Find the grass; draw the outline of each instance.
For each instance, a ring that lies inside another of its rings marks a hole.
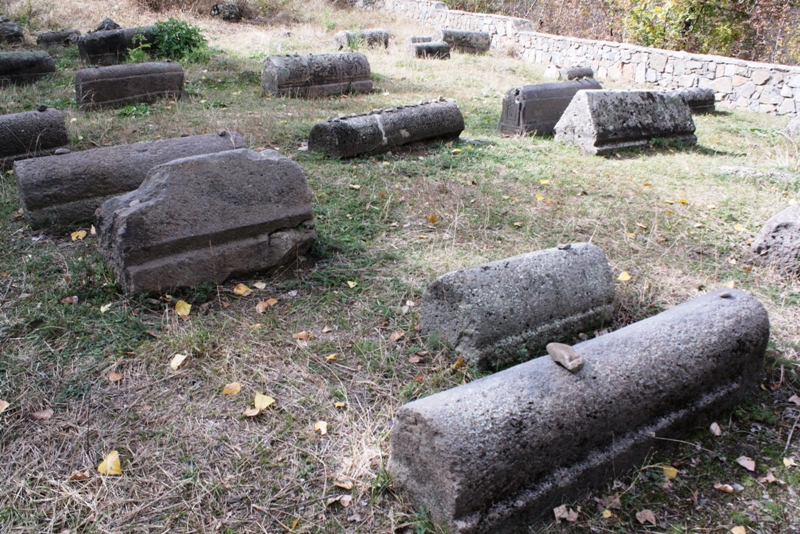
[[[772,327],[768,376],[761,391],[720,420],[721,437],[699,428],[695,438],[656,454],[640,469],[620,473],[608,487],[570,505],[581,510],[576,524],[538,524],[539,532],[728,532],[733,525],[746,525],[753,532],[783,532],[797,523],[798,468],[784,466],[782,459],[796,454],[798,407],[787,400],[800,389],[796,363],[800,346],[799,281],[753,263],[746,245],[768,217],[800,196],[798,182],[721,175],[719,165],[741,165],[799,174],[796,149],[781,133],[787,119],[736,111],[696,117],[699,146],[659,145],[611,158],[591,157],[546,138],[501,138],[496,132],[502,94],[514,85],[539,81],[543,70],[497,52],[484,56],[454,55],[450,61],[411,61],[401,51],[404,36],[431,31],[383,14],[334,9],[319,0],[293,26],[235,25],[175,12],[157,15],[136,9],[132,3],[27,3],[32,27],[51,28],[56,20],[85,31],[109,14],[123,26],[148,24],[171,15],[201,25],[216,53],[208,63],[186,65],[186,98],[84,113],[74,106],[73,76],[80,66],[73,50],[55,51],[59,72],[53,80],[0,91],[0,111],[11,114],[45,103],[64,111],[75,150],[227,129],[239,131],[252,149],[276,148],[303,166],[313,193],[319,239],[304,260],[274,272],[191,288],[159,299],[123,294],[94,247],[94,236],[79,240],[29,230],[20,216],[13,174],[0,179],[0,396],[12,404],[0,417],[1,526],[13,532],[281,532],[437,532],[429,520],[394,491],[386,466],[391,415],[402,403],[477,378],[475,370],[452,367],[454,359],[444,346],[426,344],[416,333],[418,300],[430,280],[447,271],[567,242],[590,241],[604,249],[616,274],[628,270],[633,279],[619,284],[613,328],[621,327],[730,282],[759,297],[769,310]],[[467,121],[462,144],[436,143],[338,162],[298,150],[313,124],[332,115],[431,99],[441,95],[456,99]],[[367,50],[378,92],[313,101],[261,97],[260,60],[273,53],[335,51],[334,31],[383,26],[394,36],[389,50]],[[110,450],[120,451],[123,477],[99,477],[95,468]],[[254,419],[241,416],[257,392],[273,396],[276,404]],[[179,297],[194,305],[188,321],[177,318],[173,306]],[[634,515],[645,508],[654,512],[658,526],[642,526]],[[742,454],[757,460],[754,474],[734,462]],[[167,365],[176,352],[190,355],[176,372]],[[743,486],[731,495],[713,489],[714,482]],[[272,296],[279,302],[260,315],[254,305]],[[226,383],[243,385],[238,396],[219,395]],[[231,290],[241,281],[256,291],[242,298]],[[678,478],[664,479],[663,463],[677,467]],[[782,483],[759,482],[769,468]],[[313,431],[319,420],[329,422],[327,436]],[[50,419],[36,420],[32,414],[50,408]],[[315,336],[305,341],[292,338],[303,329]],[[352,495],[348,508],[330,498]],[[111,370],[123,374],[119,382],[108,380]],[[73,472],[88,472],[86,480],[74,480]],[[614,494],[621,504],[607,508]],[[61,303],[77,295],[78,304]]]

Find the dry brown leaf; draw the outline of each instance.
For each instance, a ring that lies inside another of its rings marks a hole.
[[[395,342],[399,340],[404,337],[405,333],[403,331],[397,330],[399,331],[394,331],[391,335],[390,333],[389,339],[390,341]]]
[[[733,487],[732,486],[727,484],[715,483],[714,488],[722,492],[727,493],[733,493],[734,491]]]
[[[0,400],[0,414],[4,412],[10,405],[11,404],[4,400]]]
[[[326,435],[327,433],[327,427],[328,423],[324,421],[317,421],[314,425],[314,432],[318,432],[322,435]]]
[[[439,222],[439,218],[436,214],[432,214],[428,216],[427,219],[430,223],[435,225],[436,224]]]
[[[304,330],[302,331],[291,335],[294,339],[303,340],[308,340],[313,338],[313,334],[307,331]]]
[[[746,456],[742,456],[736,459],[737,463],[749,471],[754,472],[756,467],[756,464],[754,460]]]
[[[344,495],[339,498],[339,503],[345,508],[349,507],[352,501],[352,496],[350,495]]]
[[[324,326],[322,330],[323,333],[328,333],[332,331],[333,330],[332,328],[328,326]]]
[[[558,524],[562,520],[563,519],[569,522],[573,522],[577,521],[578,517],[578,513],[572,509],[568,509],[566,505],[562,505],[553,509],[553,511]]]
[[[269,308],[269,304],[265,301],[261,300],[257,304],[255,308],[257,312],[261,314],[265,313],[268,308]]]
[[[335,402],[334,403],[334,407],[339,408],[344,408],[346,407],[346,403],[345,402],[337,401]]]
[[[245,297],[253,293],[253,290],[246,285],[241,283],[239,283],[233,288],[233,292],[237,295]]]
[[[48,408],[49,409],[42,410],[34,413],[31,415],[35,418],[33,419],[42,420],[47,420],[51,418],[53,416],[54,412],[53,410]]]
[[[120,460],[118,452],[115,450],[110,452],[97,468],[98,472],[107,475],[122,475]]]
[[[176,354],[172,359],[170,363],[170,367],[174,370],[177,370],[181,365],[187,357],[189,355],[183,354]]]
[[[774,483],[778,480],[774,477],[774,475],[771,469],[770,469],[765,476],[757,479],[759,483]]]
[[[459,368],[464,366],[465,364],[463,357],[459,356],[451,367],[451,370],[454,371],[458,370]]]
[[[147,330],[144,332],[154,338],[158,338],[161,336],[160,332],[153,330]]]
[[[261,410],[257,408],[247,408],[242,414],[246,417],[254,417],[260,414]]]
[[[416,364],[420,363],[422,360],[422,358],[420,356],[414,355],[409,358],[409,363]]]
[[[334,485],[341,488],[348,490],[352,489],[353,485],[353,484],[352,480],[345,479],[339,478],[334,481]]]
[[[254,285],[254,287],[260,290],[264,290],[266,288],[266,284],[263,282],[256,282],[252,285]]]
[[[241,385],[237,382],[226,384],[221,393],[221,394],[226,395],[237,395],[241,390]]]
[[[746,534],[746,528],[743,526],[735,526],[730,530],[730,534]]]
[[[108,380],[113,383],[118,382],[123,379],[123,375],[120,373],[114,370],[110,371],[108,376]]]
[[[274,298],[270,298],[265,301],[268,306],[273,307],[278,303],[278,300]]]
[[[79,301],[79,300],[78,296],[71,296],[65,298],[61,300],[61,303],[66,304],[76,305]]]
[[[644,523],[649,522],[655,526],[657,524],[656,519],[653,512],[649,510],[645,509],[636,513],[636,519],[642,524],[646,524]]]
[[[90,475],[88,471],[73,471],[68,480],[79,481],[85,480],[89,479]]]
[[[800,397],[796,396],[798,395],[794,395],[787,400],[797,405],[800,405]]]

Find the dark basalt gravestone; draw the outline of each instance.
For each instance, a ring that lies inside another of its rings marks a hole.
[[[694,87],[671,91],[681,97],[689,107],[692,114],[713,113],[715,110],[715,94],[712,88],[705,88]]]
[[[167,62],[154,62],[150,63],[138,63],[89,68],[79,70],[75,77],[76,100],[82,110],[128,103],[146,102],[162,98],[179,98],[183,96],[184,76],[183,68],[180,64]]]
[[[499,130],[504,135],[523,135],[527,134],[552,135],[556,124],[559,120],[577,92],[581,90],[598,90],[602,89],[599,83],[591,77],[578,80],[532,85],[527,85],[511,89],[503,99]]]
[[[356,51],[349,53],[270,56],[265,59],[262,68],[262,94],[276,96],[305,97],[320,97],[351,92],[358,93],[372,92],[373,86],[369,61],[365,55]]]
[[[692,144],[696,144],[695,127],[689,107],[681,96],[673,93],[646,91],[581,90],[575,95],[555,127],[555,141],[576,144],[589,154],[606,155],[622,149],[646,146],[655,138]]]
[[[354,31],[344,31],[336,33],[334,38],[339,47],[339,51],[346,48],[355,49],[362,45],[370,48],[381,47],[388,48],[389,34],[385,29],[377,28]]]
[[[341,117],[317,124],[313,127],[309,136],[308,147],[310,151],[324,152],[326,156],[342,158],[384,152],[399,146],[415,142],[439,138],[456,139],[464,128],[463,116],[454,101],[442,98],[437,101],[404,106],[383,110],[375,110],[368,113]]]
[[[24,40],[24,34],[20,26],[13,22],[8,20],[0,22],[0,43],[15,44],[22,43]]]
[[[33,83],[43,78],[51,75],[55,73],[55,64],[51,56],[46,51],[20,51],[18,52],[0,52],[0,86],[5,86],[11,84],[19,85]]]
[[[424,59],[450,59],[450,46],[445,42],[419,42],[406,45],[406,53],[412,57]]]
[[[113,19],[109,18],[104,18],[98,25],[94,30],[90,30],[90,31],[86,33],[95,33],[105,31],[109,31],[122,29],[120,25],[116,23]]]
[[[448,29],[439,29],[434,32],[432,38],[433,42],[445,42],[450,46],[450,50],[454,51],[472,53],[484,53],[489,51],[491,44],[491,35],[487,32],[472,31]]]
[[[69,146],[65,119],[63,114],[55,109],[49,109],[45,106],[40,106],[37,110],[5,115],[0,116],[0,168],[5,171],[11,167],[15,161],[35,157],[50,155],[60,148],[65,148]]]
[[[454,534],[528,533],[530,525],[544,518],[552,519],[552,508],[602,486],[622,471],[641,465],[653,451],[667,446],[671,440],[688,438],[759,387],[770,328],[766,309],[757,299],[739,290],[720,290],[695,299],[627,327],[573,346],[575,367],[568,371],[547,355],[475,381],[407,404],[398,409],[392,426],[389,468],[397,488],[409,494],[418,508],[430,511],[433,521]]]
[[[35,229],[48,227],[58,230],[68,229],[79,223],[89,221],[93,218],[95,210],[107,199],[136,189],[141,184],[149,170],[158,165],[184,157],[218,152],[246,147],[245,141],[238,133],[222,131],[220,133],[191,136],[81,151],[16,162],[14,168],[19,197],[23,212],[30,226]]]
[[[232,275],[264,270],[294,260],[309,248],[315,237],[311,195],[305,176],[299,165],[271,149],[260,153],[246,149],[180,159],[151,169],[139,189],[104,202],[97,219],[98,248],[111,264],[123,288],[131,292],[157,293],[205,282],[220,283]]]
[[[111,65],[123,62],[127,60],[130,50],[141,45],[154,45],[153,26],[97,31],[84,34],[78,40],[78,46],[81,60],[86,63],[96,65]]]
[[[73,29],[65,29],[67,30],[62,30],[43,33],[37,36],[37,46],[45,48],[58,47],[66,47],[77,44],[77,42],[81,35],[80,31]]]

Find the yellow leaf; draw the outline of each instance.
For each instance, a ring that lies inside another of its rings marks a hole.
[[[678,474],[678,470],[675,468],[669,465],[663,465],[662,468],[664,476],[668,479],[672,479],[676,478]]]
[[[275,306],[278,302],[278,300],[274,298],[270,298],[265,301],[267,305],[268,305],[271,307]]]
[[[175,310],[178,316],[188,317],[192,306],[186,302],[182,300],[178,300],[175,306]]]
[[[452,154],[456,154],[461,153],[461,149],[460,148],[456,148],[451,151]]]
[[[176,354],[173,358],[170,363],[170,367],[174,370],[177,370],[181,365],[187,357],[189,355],[183,354]]]
[[[98,472],[105,475],[122,475],[120,460],[118,452],[115,450],[110,452],[97,468]]]
[[[93,224],[92,226],[91,224],[90,229],[90,235],[95,236],[96,234],[96,230]]]
[[[439,222],[439,218],[436,214],[432,214],[428,216],[427,219],[431,224],[436,224]]]
[[[664,202],[671,205],[674,204],[674,201],[670,200],[665,200]]]
[[[465,363],[463,357],[459,356],[451,367],[451,371],[455,371],[466,364]]]
[[[788,468],[788,467],[797,466],[797,464],[794,457],[789,457],[787,458],[783,458],[783,462],[784,466]]]
[[[123,376],[122,374],[116,371],[110,371],[108,376],[108,380],[113,383],[117,382],[121,380],[122,380]]]
[[[253,290],[246,285],[241,283],[239,283],[233,288],[233,292],[237,295],[244,296],[248,296],[253,293]]]
[[[710,210],[714,210],[718,207],[714,204],[709,204],[705,207]]]
[[[4,400],[0,400],[0,413],[3,413],[10,405],[11,404]]]
[[[739,232],[742,232],[746,230],[746,228],[741,223],[737,223],[734,227],[735,230]]]
[[[732,280],[723,285],[723,287],[730,288],[732,288],[731,289],[735,287],[735,282],[736,281]]]
[[[294,530],[297,528],[300,522],[300,518],[296,518],[293,522],[291,527],[293,531]]]
[[[746,534],[746,528],[743,526],[735,526],[730,530],[730,534]]]
[[[545,197],[540,194],[537,193],[536,196],[536,200],[539,201],[543,201]]]
[[[237,395],[241,390],[241,386],[239,382],[234,382],[226,385],[222,390],[221,394],[226,395]]]
[[[548,180],[539,180],[540,184],[543,185],[549,185],[550,183],[550,181]]]
[[[646,230],[648,228],[647,225],[640,223],[637,222],[636,225],[643,230]]]
[[[325,357],[326,361],[337,361],[338,359],[338,355],[337,353],[333,353]]]
[[[362,187],[361,186],[357,184],[350,184],[349,186],[351,189],[358,190]]]
[[[270,396],[267,396],[259,393],[255,395],[254,404],[255,408],[260,410],[264,410],[270,406],[275,403],[275,399]]]
[[[84,230],[80,230],[70,233],[72,241],[81,240],[85,238],[87,234],[88,233]]]
[[[636,238],[636,234],[634,233],[626,232],[626,235],[630,238]]]
[[[334,407],[337,408],[342,408],[346,407],[346,403],[345,402],[337,401],[338,402],[334,402]]]
[[[103,313],[104,313],[110,309],[113,303],[107,303],[109,304],[102,305],[100,308],[100,312]]]
[[[618,276],[617,280],[621,281],[623,282],[628,281],[631,279],[631,275],[626,271],[624,271]]]
[[[688,204],[688,200],[684,198],[682,198],[677,201],[677,202],[681,204]]]
[[[294,339],[303,340],[303,341],[311,339],[315,336],[309,332],[304,330],[302,331],[291,335]]]
[[[606,510],[603,511],[602,516],[607,519],[611,517],[612,516],[612,512],[611,511],[606,509]]]
[[[353,281],[347,281],[347,284],[350,289],[354,288],[357,286],[357,282]]]
[[[729,264],[736,264],[737,262],[738,261],[734,258],[729,258],[728,261]]]
[[[266,288],[266,284],[263,282],[256,282],[255,284],[254,282],[254,287],[260,290],[264,290]]]
[[[323,421],[317,421],[314,425],[314,432],[318,432],[322,435],[326,435],[327,433],[327,422]]]

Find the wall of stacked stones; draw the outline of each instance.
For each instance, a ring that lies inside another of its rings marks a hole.
[[[591,65],[598,79],[625,82],[662,89],[676,89],[688,87],[709,87],[713,89],[719,105],[773,114],[796,115],[800,109],[800,67],[745,61],[732,58],[650,48],[612,42],[581,39],[537,33],[531,21],[513,17],[449,10],[443,2],[423,0],[355,0],[352,4],[362,9],[379,9],[404,15],[426,26],[489,32],[492,36],[492,46],[496,48],[513,47],[526,61],[544,66],[568,67],[579,65]]]

